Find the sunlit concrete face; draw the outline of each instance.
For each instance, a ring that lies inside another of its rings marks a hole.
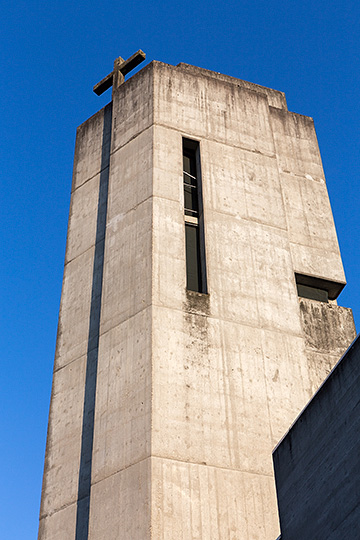
[[[271,454],[273,448],[352,339],[355,331],[350,310],[331,304],[298,299],[294,272],[343,284],[345,280],[312,119],[287,111],[284,93],[183,64],[175,67],[154,61],[115,91],[112,104],[84,123],[78,130],[67,248],[41,510],[39,539],[62,538],[59,528],[65,519],[63,538],[91,540],[127,538],[134,540],[156,539],[179,540],[227,538],[274,540],[279,533]],[[182,137],[198,141],[200,150],[208,295],[186,291],[186,272],[182,159]]]

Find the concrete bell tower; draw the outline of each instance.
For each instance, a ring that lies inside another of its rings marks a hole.
[[[337,305],[336,298],[346,283],[312,118],[288,112],[284,93],[185,64],[173,66],[153,61],[124,83],[125,74],[145,56],[140,51],[127,61],[116,59],[113,72],[94,88],[99,93],[113,84],[112,102],[78,127],[64,275],[54,371],[40,517],[39,540],[275,540],[279,532],[272,462],[273,448],[355,336],[351,310]]]

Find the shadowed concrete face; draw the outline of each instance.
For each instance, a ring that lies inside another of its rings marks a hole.
[[[273,454],[282,535],[281,540],[301,540],[305,538],[320,540],[341,540],[347,538],[358,538],[360,534],[360,522],[359,475],[360,465],[358,436],[360,425],[359,409],[360,405],[359,385],[360,381],[360,343],[359,338],[352,345],[299,417],[276,449]]]

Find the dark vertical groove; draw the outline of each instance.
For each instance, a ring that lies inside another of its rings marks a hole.
[[[199,192],[198,195],[199,199],[198,203],[199,207],[199,245],[200,249],[201,271],[201,275],[202,293],[208,293],[207,278],[206,252],[205,241],[204,211],[203,192],[203,187],[201,166],[200,143],[197,148],[196,155],[196,160],[198,175],[198,188]]]
[[[76,523],[76,533],[75,540],[88,540],[90,501],[94,425],[98,354],[102,288],[103,276],[105,238],[109,176],[109,165],[112,117],[112,102],[104,109],[104,117],[102,147],[101,168],[99,188],[96,238],[94,258],[89,328],[83,415],[81,451],[79,474]]]

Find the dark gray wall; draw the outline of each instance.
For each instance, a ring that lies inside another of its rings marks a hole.
[[[339,540],[360,538],[360,393],[360,341],[359,335],[275,450],[273,454],[281,530],[281,540]]]

